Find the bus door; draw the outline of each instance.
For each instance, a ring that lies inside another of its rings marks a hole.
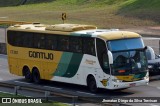
[[[103,76],[102,74],[103,77],[101,79],[102,84],[105,86],[107,86],[107,81],[109,80],[110,76],[110,74],[109,61],[108,57],[106,45],[105,41],[98,38],[96,40],[97,56],[98,60],[100,65],[100,67],[99,71],[103,71]]]

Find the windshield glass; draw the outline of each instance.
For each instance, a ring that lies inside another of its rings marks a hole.
[[[136,38],[132,39],[126,39],[120,40],[108,41],[108,46],[113,55],[113,61],[112,70],[111,74],[114,75],[127,75],[136,74],[144,72],[148,71],[147,70],[147,61],[145,52],[143,43],[141,39],[142,38]]]
[[[124,39],[118,40],[108,41],[108,47],[110,51],[115,51],[130,50],[135,49],[144,48],[144,44],[141,38],[134,38],[130,39]]]
[[[113,53],[113,59],[112,74],[115,75],[125,75],[136,74],[147,71],[147,60],[145,54],[146,53],[142,50],[137,50],[133,51],[119,52]]]

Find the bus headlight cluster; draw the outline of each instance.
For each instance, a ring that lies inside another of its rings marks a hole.
[[[122,80],[114,79],[111,80],[118,83],[123,81]]]
[[[148,68],[151,69],[153,68],[153,65],[148,65]]]

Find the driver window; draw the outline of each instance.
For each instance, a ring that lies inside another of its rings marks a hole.
[[[97,52],[97,56],[101,67],[104,71],[105,73],[109,74],[110,73],[109,66],[109,62],[108,58],[106,45],[105,41],[102,40],[98,38],[96,40]]]
[[[104,69],[108,69],[109,68],[108,59],[107,53],[106,55],[104,52],[103,56],[102,60],[103,58],[103,65]]]

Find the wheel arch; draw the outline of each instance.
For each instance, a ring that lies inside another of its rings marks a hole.
[[[94,78],[96,82],[97,85],[97,82],[96,77],[92,74],[88,74],[86,78],[86,85],[88,85],[88,81],[92,78]]]

